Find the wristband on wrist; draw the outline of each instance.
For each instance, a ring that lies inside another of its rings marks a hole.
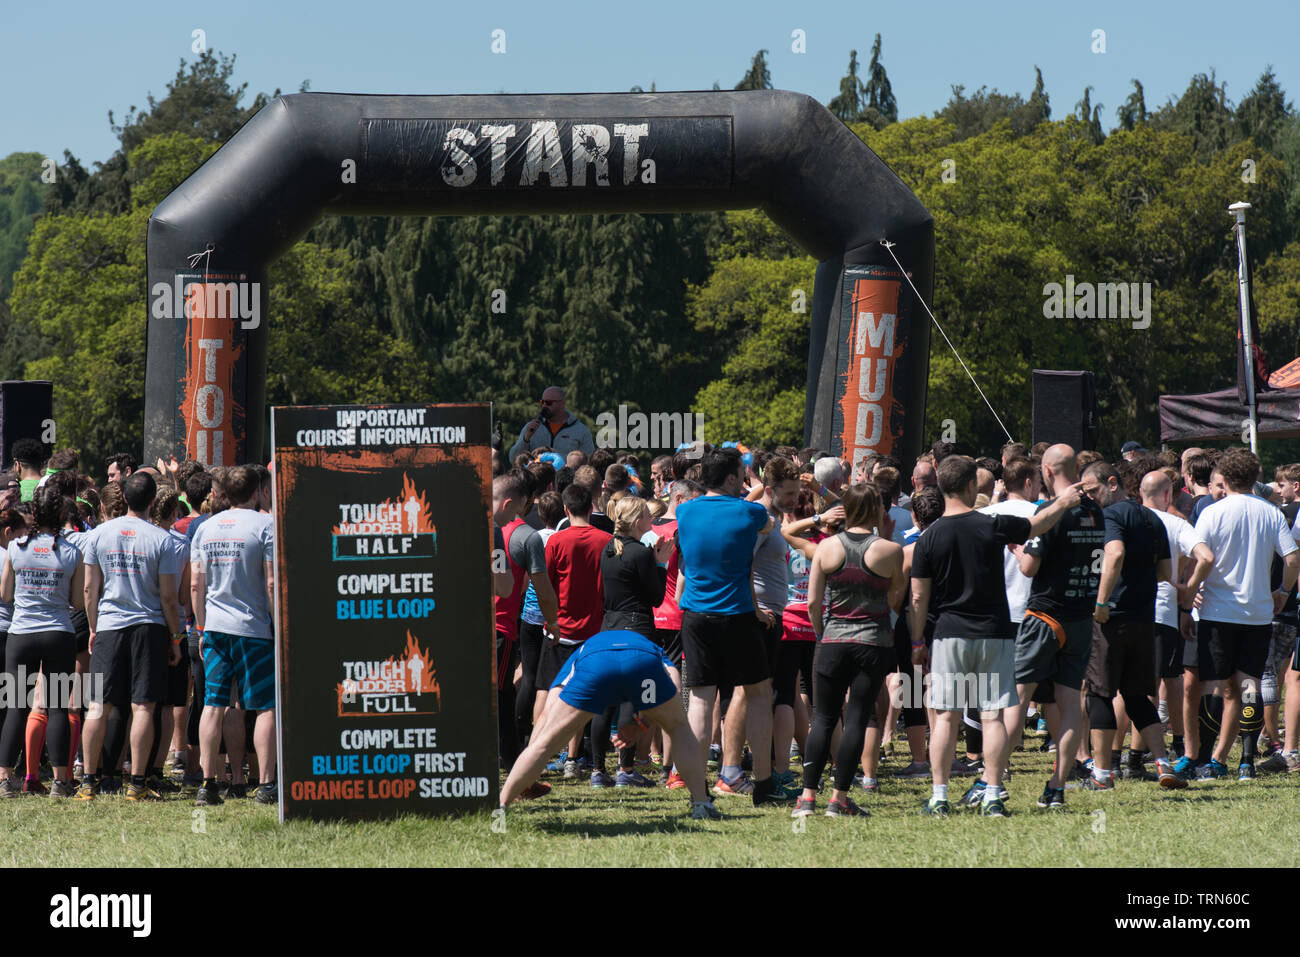
[[[1101,602],[1099,601],[1095,603],[1096,607],[1109,607],[1109,602]]]

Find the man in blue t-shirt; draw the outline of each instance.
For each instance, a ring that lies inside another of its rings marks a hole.
[[[683,612],[681,636],[686,662],[685,686],[691,690],[688,717],[692,731],[705,749],[710,738],[713,709],[719,686],[742,686],[747,700],[765,703],[762,707],[747,708],[746,729],[753,756],[755,779],[752,790],[742,777],[740,766],[723,766],[715,794],[752,794],[754,805],[792,802],[798,793],[772,782],[771,761],[771,674],[760,628],[763,617],[756,609],[752,580],[753,557],[758,536],[770,534],[775,524],[762,504],[741,500],[743,469],[740,452],[733,447],[706,452],[701,463],[705,495],[678,506],[679,605]]]

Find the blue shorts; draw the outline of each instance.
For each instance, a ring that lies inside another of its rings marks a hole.
[[[247,711],[261,711],[275,709],[275,649],[273,640],[234,635],[208,630],[203,632],[203,658],[205,687],[204,706],[227,707],[234,703],[233,693],[238,689],[240,706]]]
[[[570,657],[551,686],[560,688],[560,699],[575,708],[598,715],[610,708],[629,702],[638,710],[648,710],[674,699],[678,695],[677,687],[665,667],[662,652],[654,653],[637,649],[623,648],[597,651]]]

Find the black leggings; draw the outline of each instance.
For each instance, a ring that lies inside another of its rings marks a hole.
[[[850,789],[864,744],[866,727],[875,722],[876,705],[887,675],[897,666],[893,647],[876,647],[854,642],[832,643],[818,642],[813,667],[813,720],[807,743],[806,759],[803,763],[803,783],[805,788],[817,790],[828,757],[833,730],[843,711],[844,725],[837,756],[834,787],[845,792]],[[846,690],[850,696],[845,706]]]
[[[68,717],[67,698],[69,676],[75,672],[76,640],[73,632],[49,631],[38,633],[8,636],[5,648],[5,671],[15,683],[20,667],[28,677],[42,671],[51,680],[46,682],[45,704],[48,718],[46,739],[52,766],[66,768],[69,762],[70,728]],[[16,684],[11,685],[21,697],[20,705],[8,709],[0,736],[0,766],[14,768],[23,743],[28,715],[27,685],[20,687]]]
[[[521,620],[518,639],[522,671],[521,680],[516,692],[514,713],[517,737],[521,744],[528,738],[532,731],[533,717],[537,686],[536,679],[544,639],[542,625],[534,625]]]
[[[796,641],[781,641],[778,649],[774,674],[775,706],[794,706],[797,692],[797,677],[801,671],[806,681],[812,670],[816,641]]]
[[[189,643],[189,659],[191,674],[193,678],[193,697],[187,720],[187,740],[190,746],[197,748],[200,744],[199,737],[200,720],[204,706],[205,690],[205,672],[202,656],[199,650],[199,640],[195,636],[198,632],[191,632]]]

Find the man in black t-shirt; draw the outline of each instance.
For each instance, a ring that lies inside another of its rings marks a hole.
[[[1018,703],[1014,681],[1014,644],[1003,573],[1002,548],[1020,543],[1051,528],[1065,511],[1079,503],[1078,488],[1067,488],[1053,503],[1028,519],[1010,515],[992,515],[973,511],[977,485],[977,464],[967,456],[949,455],[938,466],[939,487],[945,498],[945,512],[917,541],[913,555],[911,625],[914,664],[932,663],[928,704],[937,711],[929,748],[934,793],[922,811],[940,817],[950,812],[947,790],[960,714],[968,704],[979,709],[983,732],[984,778],[974,784],[962,801],[968,806],[979,804],[985,816],[1006,817],[1002,776],[1008,756],[1009,739],[1002,721],[1002,710]],[[937,615],[932,647],[928,652],[923,641],[927,612],[932,601]]]
[[[1026,706],[1031,697],[1041,704],[1056,702],[1057,708],[1047,710],[1050,729],[1057,746],[1057,763],[1037,806],[1056,810],[1064,806],[1064,784],[1072,765],[1082,727],[1081,689],[1092,648],[1093,611],[1099,580],[1105,535],[1104,516],[1096,500],[1085,498],[1064,514],[1056,525],[1026,543],[1019,557],[1021,571],[1033,579],[1025,615],[1016,638],[1015,675],[1020,703],[1003,714],[1008,735],[1013,738],[1023,725]],[[1063,494],[1079,480],[1074,449],[1061,443],[1045,450],[1041,466],[1056,495]]]
[[[1123,495],[1114,467],[1098,461],[1083,471],[1084,491],[1104,507],[1106,535],[1094,619],[1101,627],[1094,630],[1093,651],[1086,678],[1093,756],[1093,775],[1085,783],[1085,789],[1103,791],[1113,790],[1112,745],[1117,726],[1112,698],[1118,693],[1123,696],[1125,709],[1157,763],[1162,788],[1185,788],[1188,783],[1174,773],[1164,747],[1163,730],[1152,699],[1157,691],[1155,604],[1158,582],[1170,580],[1170,553],[1168,537],[1161,520],[1138,502]]]

